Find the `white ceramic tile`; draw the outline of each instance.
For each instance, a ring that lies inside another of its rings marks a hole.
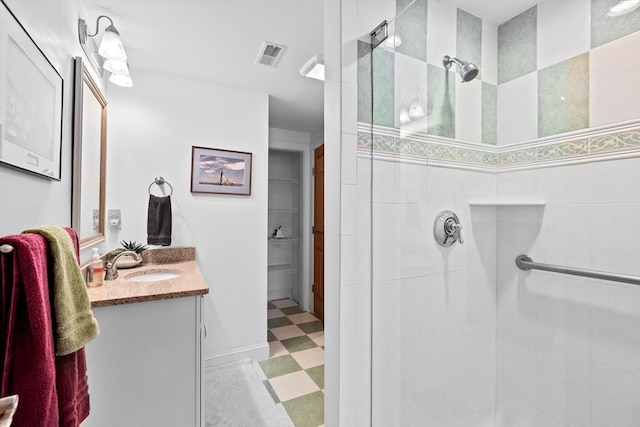
[[[579,268],[587,268],[589,261],[589,234],[585,232],[590,226],[588,205],[549,205],[543,210],[542,222],[537,242],[534,251],[528,255],[537,261],[551,264],[573,266]]]
[[[341,230],[340,228],[341,235],[355,235],[357,232],[357,208],[358,204],[357,199],[357,186],[350,184],[341,184],[341,208],[340,212],[341,218]]]
[[[455,254],[454,251],[458,246],[443,247],[437,244],[434,238],[430,237],[426,241],[427,251],[426,257],[427,263],[427,269],[430,274],[435,274],[442,273],[446,271],[451,271],[451,267],[454,258],[459,257],[459,254]],[[429,218],[429,222],[431,225],[441,211],[451,209],[452,205],[433,205],[427,205],[427,218]]]
[[[543,196],[538,188],[538,175],[544,173],[545,169],[529,170],[509,172],[499,173],[496,178],[497,186],[496,190],[497,194],[497,200],[504,202],[540,201],[544,201]]]
[[[357,160],[357,169],[358,201],[361,203],[370,203],[372,198],[371,177],[371,159],[359,158]]]
[[[589,51],[590,45],[590,16],[591,8],[590,2],[582,0],[564,0],[562,1],[543,1],[538,4],[537,14],[537,59],[538,69],[542,69]]]
[[[427,26],[428,30],[427,35],[427,62],[438,67],[442,67],[442,59],[444,55],[455,56],[456,48],[457,24],[457,10],[455,6],[452,2],[445,0],[431,0],[428,4],[428,9]]]
[[[271,310],[267,310],[267,318],[270,319],[281,317],[283,317],[286,315],[283,313],[278,309],[269,309]]]
[[[439,413],[452,405],[453,401],[453,384],[451,380],[453,373],[453,345],[450,341],[435,345],[401,356],[399,364],[400,403],[401,413],[407,415],[406,419],[423,419],[431,415]]]
[[[560,351],[541,344],[538,353],[538,406],[541,410],[570,425],[581,426],[590,426],[590,387],[589,374],[590,364],[589,360]]]
[[[640,426],[640,378],[620,371],[598,363],[591,363],[591,404],[592,426]]]
[[[428,416],[426,420],[417,425],[424,425],[424,427],[452,427],[454,422],[455,415],[454,410],[454,406],[447,408],[441,412]],[[411,427],[410,425],[405,427]]]
[[[395,163],[395,178],[394,201],[397,203],[427,203],[427,188],[428,190],[427,179],[428,167],[425,165],[419,165],[401,162]]]
[[[342,32],[342,81],[348,83],[357,84],[357,79],[358,75],[357,70],[357,47],[358,39],[356,35],[344,32]],[[354,0],[343,2],[343,6],[346,3],[355,3]]]
[[[452,427],[467,427],[471,426],[484,427],[495,427],[495,388],[492,387],[464,401],[456,401],[454,405],[454,418],[452,423]]]
[[[293,307],[298,305],[298,303],[297,303],[291,299],[287,298],[286,299],[282,299],[273,301],[271,301],[273,305],[279,308]]]
[[[590,285],[588,280],[575,280],[559,274],[539,272],[538,289],[538,337],[540,341],[563,350],[577,354],[584,357],[590,357]]]
[[[427,257],[429,240],[432,239],[432,229],[429,225],[427,214],[427,205],[413,204],[396,204],[394,207],[394,245],[395,249],[394,256],[394,277],[398,279],[410,277],[423,276],[427,274],[428,270],[428,264]],[[375,235],[376,229],[373,230]]]
[[[638,52],[640,48],[640,31],[631,35],[603,45],[590,51],[590,127],[634,119],[640,117],[640,97],[636,94],[640,93],[640,56]],[[610,64],[618,64],[615,68]]]
[[[371,182],[373,189],[372,195],[374,203],[393,203],[395,199],[394,193],[395,185],[395,163],[390,161],[374,160],[372,166],[373,168]]]
[[[495,329],[486,329],[479,332],[459,337],[454,342],[455,377],[452,379],[454,382],[454,396],[457,401],[463,402],[481,393],[485,390],[494,388],[496,381],[496,352]]]
[[[340,281],[341,286],[357,285],[357,266],[355,261],[357,256],[357,236],[353,235],[346,235],[341,237],[340,260]]]
[[[514,206],[510,207],[501,207],[497,209],[497,245],[496,249],[497,263],[502,265],[512,267],[515,257],[521,254],[529,254],[536,247],[539,237],[544,209],[543,207],[519,206]],[[528,273],[521,277],[529,277]],[[519,270],[518,273],[524,273]]]
[[[344,184],[358,184],[357,165],[357,139],[356,135],[346,134],[342,141],[341,166],[341,182]]]
[[[481,68],[481,72],[480,76],[482,81],[490,84],[497,85],[497,65],[498,27],[486,19],[482,19],[482,45]]]
[[[400,310],[394,314],[394,326],[396,333],[399,337],[400,352],[405,353],[421,348],[425,347],[427,343],[427,319],[424,312],[425,302],[429,295],[427,288],[427,277],[419,277],[399,280],[398,283],[400,298]]]
[[[535,406],[537,403],[538,389],[537,378],[538,367],[537,348],[537,343],[532,339],[510,332],[506,332],[498,331],[497,338],[497,387],[507,392],[518,400],[521,400]]]
[[[318,321],[318,317],[317,319],[312,313],[306,312],[302,312],[304,313],[299,313],[293,314],[288,316],[289,320],[293,322],[295,324],[299,324]]]
[[[394,245],[395,239],[394,230],[394,206],[390,204],[373,204],[373,228],[375,232],[372,237],[372,249],[373,255],[372,259],[373,269],[373,282],[387,281],[394,279],[394,271],[395,249]]]
[[[640,203],[640,158],[632,158],[613,161],[597,162],[593,162],[589,164],[589,176],[590,202],[594,204],[607,203]]]
[[[282,340],[295,337],[301,336],[306,334],[296,325],[287,326],[271,329],[271,332],[275,335],[278,340]]]
[[[515,271],[516,267],[510,261],[508,266],[498,268],[497,275],[497,325],[499,330],[516,332],[525,336],[533,338],[537,338],[537,317],[538,315],[537,284],[534,277],[529,272]]]
[[[400,129],[410,130],[414,132],[421,131],[426,131],[427,113],[427,64],[423,61],[396,52],[394,56],[395,65],[394,74],[394,108],[395,126]],[[409,111],[415,102],[422,108],[423,116],[412,118],[410,123],[400,123],[400,111],[403,109]]]
[[[496,427],[538,427],[537,418],[537,412],[536,408],[520,399],[505,392],[499,388],[496,397]]]
[[[371,250],[371,222],[372,208],[371,204],[365,203],[358,203],[358,209],[357,232],[357,258],[356,262],[357,276],[357,283],[362,284],[371,282],[371,259],[372,255]]]
[[[444,205],[449,204],[454,204],[456,200],[456,193],[455,189],[457,185],[458,177],[458,170],[449,168],[434,167],[428,167],[427,178],[428,184],[427,203]]]
[[[379,427],[397,425],[398,423],[394,422],[394,409],[400,399],[395,395],[399,392],[396,374],[397,373],[395,363],[396,359],[387,359],[374,362],[372,376],[373,383],[372,398],[372,408],[373,412],[372,416],[373,426]],[[339,425],[354,425],[352,424],[341,424]]]
[[[480,143],[482,139],[482,81],[476,79],[469,82],[463,83],[456,77],[455,82],[456,86],[455,93],[455,138],[459,140],[475,142]]]
[[[342,133],[357,135],[357,83],[342,83],[341,109],[342,129]]]
[[[495,207],[469,207],[470,221],[463,232],[464,242],[473,248],[470,249],[468,262],[469,268],[478,268],[480,267],[492,269],[495,275],[496,256],[497,224],[497,215]]]
[[[524,76],[505,83],[498,86],[497,115],[497,144],[502,145],[529,140],[537,138],[538,126],[537,109],[538,111],[537,82],[537,72],[533,72]]]
[[[590,225],[589,229],[590,241],[590,270],[605,271],[621,274],[640,275],[640,231],[640,204],[626,204],[620,205],[609,204],[605,205],[590,205]]]
[[[448,274],[437,274],[428,276],[426,280],[426,298],[424,302],[423,312],[425,325],[425,338],[427,344],[432,344],[444,341],[455,337],[455,313],[453,304],[450,297],[452,288],[451,281],[455,279]],[[460,278],[460,273],[456,275]]]
[[[570,427],[570,426],[554,418],[550,415],[542,411],[538,410],[538,422],[537,426],[540,427]]]
[[[608,285],[603,282],[592,282],[591,287],[591,356],[594,360],[636,375],[640,377],[640,290]]]
[[[590,164],[575,165],[538,169],[536,176],[537,182],[537,189],[541,200],[545,201],[547,205],[554,204],[586,204],[589,200],[589,182]]]
[[[488,202],[495,201],[497,188],[497,174],[493,173],[485,173],[473,171],[459,170],[457,172],[456,192],[455,199],[456,204],[467,204],[472,201],[484,201]]]
[[[318,346],[324,346],[324,331],[320,331],[314,333],[308,334],[308,337],[314,341]]]
[[[455,332],[457,336],[474,333],[494,327],[496,323],[496,283],[495,268],[483,269],[478,268],[459,272],[451,273],[451,277],[454,281],[452,285],[451,299],[453,303],[456,321]]]
[[[271,341],[273,342],[269,342],[269,358],[273,358],[286,355],[290,353],[288,351],[280,341]]]
[[[374,363],[386,359],[399,354],[400,327],[399,325],[400,319],[396,324],[396,315],[402,314],[401,297],[401,290],[398,282],[389,282],[375,283],[373,286],[374,291],[372,308],[373,312],[372,329],[372,355]]]

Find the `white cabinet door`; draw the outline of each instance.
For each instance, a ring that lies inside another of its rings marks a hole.
[[[83,427],[117,426],[122,427],[150,427],[199,426],[201,412],[201,332],[201,297],[197,296],[95,308],[94,313],[100,325],[100,334],[86,346],[91,412]]]

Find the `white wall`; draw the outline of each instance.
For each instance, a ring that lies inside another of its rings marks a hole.
[[[61,157],[62,166],[61,181],[53,181],[0,165],[0,235],[15,234],[28,227],[45,224],[67,226],[71,225],[72,122],[73,106],[73,81],[74,77],[73,56],[84,56],[78,41],[77,28],[77,18],[84,15],[79,4],[72,2],[29,2],[8,0],[7,4],[36,43],[63,78],[62,156]]]
[[[146,221],[149,183],[157,176],[162,176],[172,184],[173,234],[172,246],[195,246],[197,260],[211,291],[206,297],[205,314],[207,332],[205,355],[210,365],[242,357],[268,358],[268,346],[266,341],[267,247],[268,101],[266,94],[218,86],[151,72],[136,71],[134,88],[128,89],[114,87],[110,96],[107,203],[108,208],[122,208],[122,228],[114,239],[146,241]],[[190,193],[191,150],[191,146],[199,146],[253,152],[252,196],[243,196]]]

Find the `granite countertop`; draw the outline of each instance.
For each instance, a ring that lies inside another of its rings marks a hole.
[[[184,260],[184,257],[179,257],[183,259],[171,263],[170,257],[165,260],[169,262],[143,264],[139,267],[127,269],[119,269],[117,279],[110,281],[105,281],[103,286],[87,289],[88,294],[92,307],[102,307],[123,304],[183,297],[207,294],[209,289],[195,260],[191,259]],[[179,273],[178,277],[159,281],[137,282],[128,280],[127,276],[167,271]],[[145,261],[150,258],[142,257]]]

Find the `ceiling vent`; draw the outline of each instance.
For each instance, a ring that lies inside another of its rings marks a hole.
[[[286,46],[277,44],[270,42],[265,41],[262,46],[258,55],[256,59],[256,64],[260,64],[272,67],[276,67],[281,57],[286,49]]]

